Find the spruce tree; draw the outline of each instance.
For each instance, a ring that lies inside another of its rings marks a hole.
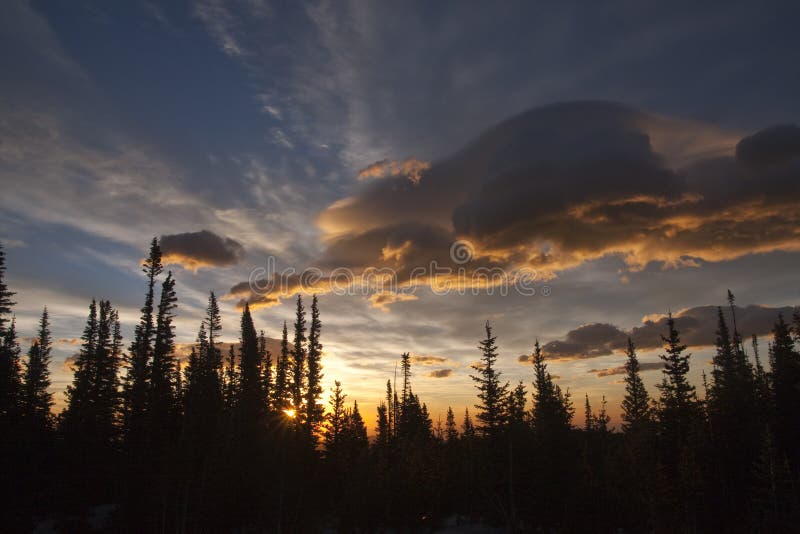
[[[265,405],[265,410],[268,411],[272,408],[272,401],[274,393],[273,372],[273,365],[271,352],[267,349],[267,345],[265,332],[261,329],[259,336],[259,356],[262,363],[261,375],[262,379],[262,383],[263,401]]]
[[[9,316],[11,315],[13,306],[16,304],[12,299],[16,292],[10,291],[6,283],[5,276],[6,272],[5,255],[2,244],[0,242],[0,339],[3,339],[3,335],[9,322]]]
[[[344,403],[346,396],[343,392],[339,381],[335,381],[334,387],[329,402],[330,406],[330,410],[326,416],[326,422],[323,436],[325,449],[327,458],[335,459],[341,452],[341,437],[346,425],[346,411]]]
[[[296,302],[296,307],[292,356],[291,379],[291,398],[293,407],[296,413],[296,421],[299,425],[303,417],[303,411],[302,402],[304,398],[304,390],[306,367],[306,349],[305,345],[306,341],[306,327],[305,310],[302,301],[302,296],[298,294]]]
[[[534,387],[532,417],[532,421],[536,432],[542,436],[548,433],[562,431],[568,429],[574,413],[569,393],[563,393],[559,386],[555,384],[551,375],[548,371],[544,355],[537,339],[533,351],[534,381]]]
[[[264,382],[261,370],[262,366],[260,344],[249,308],[246,304],[241,319],[238,401],[240,413],[240,423],[253,431],[262,422],[265,412],[265,401]]]
[[[477,372],[477,376],[470,375],[478,390],[479,403],[474,406],[478,409],[477,418],[480,422],[479,429],[486,437],[496,438],[508,421],[508,405],[509,387],[508,382],[503,383],[500,379],[501,374],[495,368],[497,356],[496,337],[492,335],[492,329],[488,321],[485,323],[486,338],[479,343],[479,348],[482,352],[480,363],[471,367]]]
[[[663,378],[662,383],[657,386],[661,392],[660,402],[661,406],[660,416],[662,424],[677,432],[684,429],[696,415],[697,407],[697,399],[695,387],[688,380],[690,354],[685,352],[686,346],[681,343],[673,317],[669,314],[667,323],[668,327],[668,336],[661,336],[666,345],[665,353],[659,356],[664,363]]]
[[[153,354],[149,372],[149,397],[147,409],[150,429],[150,436],[157,453],[163,454],[166,446],[177,434],[180,409],[179,405],[180,387],[176,378],[179,377],[179,368],[175,355],[175,332],[173,323],[177,306],[177,298],[175,290],[175,280],[169,271],[167,277],[162,283],[160,299],[157,310],[153,348]]]
[[[629,337],[626,352],[627,360],[625,366],[625,395],[622,402],[622,427],[624,432],[640,430],[648,426],[651,420],[651,401],[640,374],[640,368],[634,344]]]
[[[49,366],[51,359],[52,344],[49,327],[49,315],[45,306],[40,319],[37,337],[32,343],[27,360],[24,366],[22,410],[22,415],[29,429],[36,434],[41,434],[50,430],[52,425],[51,408],[53,404],[52,393],[48,392],[51,383]]]
[[[773,341],[771,349],[773,366],[772,364],[773,387],[775,403],[775,433],[776,443],[779,449],[783,454],[787,455],[796,469],[800,466],[800,411],[800,355],[795,349],[789,326],[780,314],[773,330]]]
[[[23,393],[22,388],[22,370],[20,362],[20,351],[16,330],[16,320],[12,317],[8,327],[3,332],[0,341],[0,425],[4,433],[10,432],[9,428],[17,424],[19,420],[21,403]]]
[[[16,327],[14,319],[9,317],[15,304],[11,299],[16,293],[9,290],[5,280],[6,267],[5,262],[5,254],[0,243],[0,422],[5,428],[1,429],[3,433],[9,433],[8,426],[18,418],[21,393],[21,370],[19,358],[20,351],[16,334]]]
[[[449,405],[448,407],[445,424],[445,438],[448,443],[454,443],[458,439],[459,435],[458,430],[456,424],[454,413],[451,407]]]
[[[319,403],[322,393],[321,381],[323,376],[321,363],[322,349],[320,338],[322,324],[320,318],[317,295],[312,297],[311,316],[311,321],[308,338],[307,371],[307,378],[305,402],[306,415],[305,422],[307,434],[314,444],[324,417],[324,407]]]
[[[288,377],[290,364],[289,359],[290,351],[289,346],[287,325],[284,320],[281,342],[281,352],[276,365],[276,370],[275,385],[273,399],[273,411],[280,412],[289,406],[288,398],[289,396]]]
[[[157,278],[163,270],[161,250],[157,238],[153,238],[148,256],[141,268],[146,277],[147,285],[144,304],[141,310],[140,320],[134,331],[134,338],[129,350],[125,383],[125,408],[124,429],[127,447],[132,451],[140,451],[147,438],[147,410],[150,397],[150,374],[153,355],[153,344],[156,331],[154,316],[154,290]]]

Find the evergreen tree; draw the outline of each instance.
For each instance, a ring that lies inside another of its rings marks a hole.
[[[800,405],[800,354],[795,350],[789,327],[780,314],[773,330],[773,342],[771,346],[773,387],[775,403],[775,436],[778,449],[790,459],[796,470],[800,464]]]
[[[267,348],[266,336],[262,329],[259,335],[259,356],[262,363],[262,371],[261,369],[263,398],[267,410],[271,410],[274,391],[272,357],[271,352]]]
[[[474,424],[467,408],[465,408],[465,414],[462,425],[462,434],[464,438],[469,440],[474,439],[476,433]]]
[[[330,398],[330,411],[326,416],[326,423],[324,431],[324,443],[326,454],[329,458],[335,458],[341,453],[341,437],[346,425],[346,411],[344,403],[346,396],[343,392],[339,381],[336,381]]]
[[[9,426],[17,424],[20,413],[20,405],[22,398],[22,370],[20,362],[20,351],[16,330],[16,321],[13,317],[8,326],[2,333],[2,339],[0,339],[0,427],[4,433],[10,432]]]
[[[660,402],[661,406],[660,416],[662,425],[675,431],[686,430],[686,426],[696,416],[697,406],[697,399],[695,387],[688,381],[689,361],[691,354],[685,352],[686,346],[681,344],[679,335],[676,329],[673,317],[669,313],[668,320],[668,337],[662,336],[662,340],[666,343],[666,354],[659,355],[664,363],[663,378],[662,383],[658,385],[661,392]]]
[[[305,310],[302,301],[302,297],[298,293],[296,304],[296,316],[294,326],[294,337],[292,355],[292,372],[291,395],[292,403],[296,413],[296,423],[301,423],[304,413],[303,407],[306,366],[306,350],[305,346],[306,340],[306,327]]]
[[[261,371],[262,366],[260,344],[248,305],[245,305],[241,319],[240,352],[238,398],[241,424],[249,426],[252,433],[256,430],[253,426],[261,423],[265,414],[265,398],[264,383]]]
[[[403,384],[402,393],[400,401],[400,410],[402,411],[403,407],[410,395],[411,381],[410,383],[411,375],[411,368],[410,353],[406,352],[401,355],[401,368],[403,379]]]
[[[448,406],[445,425],[445,438],[448,443],[453,443],[458,439],[459,435],[458,430],[456,424],[455,417],[452,408]]]
[[[594,426],[595,420],[591,407],[588,395],[588,392],[585,396],[585,414],[584,431],[588,433],[594,430]]]
[[[5,258],[5,253],[3,249],[2,243],[0,243],[0,339],[3,339],[3,335],[9,322],[8,316],[12,313],[12,307],[16,304],[12,299],[16,293],[9,290],[5,280],[6,269]]]
[[[375,432],[376,430],[376,447],[386,450],[390,443],[391,434],[389,425],[388,412],[385,402],[381,401],[377,408],[377,418]]]
[[[86,326],[82,338],[83,342],[75,363],[75,370],[72,384],[66,389],[67,405],[63,419],[65,430],[73,443],[79,443],[88,448],[85,452],[99,448],[109,449],[114,446],[118,432],[117,416],[119,405],[119,387],[118,372],[121,356],[121,338],[118,315],[108,301],[99,301],[99,313],[97,303],[93,300],[91,304]]]
[[[486,338],[479,343],[479,347],[482,353],[480,363],[472,368],[477,371],[478,376],[470,376],[477,384],[479,404],[474,405],[479,411],[477,417],[480,422],[479,430],[485,435],[494,438],[498,435],[508,420],[508,405],[509,387],[508,383],[501,383],[500,374],[495,368],[497,356],[496,337],[492,335],[492,330],[488,320],[485,326]]]
[[[563,393],[558,385],[554,383],[552,376],[547,370],[545,359],[538,341],[536,339],[533,355],[534,377],[534,388],[532,418],[534,428],[541,436],[550,432],[562,431],[569,428],[574,412],[569,393]]]
[[[147,280],[147,287],[144,304],[141,310],[140,320],[134,331],[134,338],[129,350],[125,383],[125,406],[124,431],[128,449],[132,451],[141,451],[147,436],[147,407],[150,396],[150,374],[154,339],[156,332],[154,317],[154,290],[157,277],[161,274],[163,267],[161,259],[162,255],[157,238],[153,238],[148,258],[144,261],[142,268]]]
[[[22,414],[29,429],[36,434],[41,434],[50,430],[52,423],[51,408],[53,404],[52,395],[48,390],[51,384],[49,366],[51,358],[52,344],[49,327],[49,316],[46,306],[41,315],[37,337],[32,343],[24,370],[24,381],[22,405]]]
[[[160,299],[157,310],[152,360],[150,366],[149,400],[147,409],[150,428],[149,432],[155,450],[163,454],[166,446],[176,437],[180,412],[179,401],[180,392],[179,379],[179,367],[174,354],[175,348],[175,333],[173,323],[177,306],[177,298],[175,290],[175,281],[170,271],[162,284]]]
[[[237,372],[235,352],[234,345],[230,343],[227,359],[224,363],[223,380],[223,396],[225,408],[231,415],[237,404],[239,389],[239,376]]]
[[[276,364],[275,390],[273,398],[274,412],[280,412],[285,409],[288,405],[289,388],[287,383],[289,370],[289,353],[290,355],[287,325],[285,321],[283,325],[281,344],[281,352],[278,360]]]
[[[322,393],[321,381],[323,376],[321,363],[322,347],[320,340],[320,336],[322,324],[320,319],[317,296],[313,295],[311,313],[311,321],[308,338],[306,402],[305,406],[306,412],[305,422],[307,433],[314,444],[323,420],[324,412],[323,406],[319,403]]]
[[[0,428],[0,432],[9,433],[8,426],[17,419],[21,393],[21,370],[19,358],[20,351],[17,339],[15,320],[8,318],[15,303],[11,300],[15,293],[9,290],[5,280],[6,267],[5,262],[5,254],[0,243],[0,425],[5,428]]]
[[[651,401],[640,374],[640,368],[634,344],[629,337],[626,352],[627,360],[625,366],[625,394],[622,404],[623,431],[634,431],[647,427],[651,420]]]

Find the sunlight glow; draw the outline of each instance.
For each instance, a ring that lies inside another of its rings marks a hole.
[[[296,416],[296,410],[292,408],[288,408],[290,409],[284,409],[283,412],[290,418],[295,418]]]

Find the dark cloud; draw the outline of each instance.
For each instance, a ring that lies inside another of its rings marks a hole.
[[[220,236],[208,230],[200,230],[202,231],[160,236],[160,243],[165,263],[178,264],[188,269],[195,270],[204,267],[218,267],[234,265],[243,259],[245,252],[244,247],[237,241],[231,238]]]
[[[403,267],[439,257],[456,238],[469,240],[475,247],[474,259],[499,268],[533,267],[546,276],[611,254],[622,258],[629,269],[638,270],[654,262],[668,267],[695,266],[701,261],[725,261],[749,254],[779,250],[800,251],[800,240],[794,230],[800,222],[800,167],[754,169],[734,156],[738,136],[711,126],[650,115],[618,104],[599,102],[553,104],[517,116],[492,128],[454,156],[434,163],[417,186],[410,186],[404,178],[389,178],[364,184],[353,196],[330,205],[318,219],[331,244],[323,257],[343,266],[390,265],[398,262],[384,251],[403,245]],[[761,132],[739,146],[744,158],[784,160],[794,151],[793,128],[783,127],[776,133]]]
[[[452,369],[438,369],[440,370],[435,370],[429,373],[427,376],[433,378],[446,378],[451,376],[453,371]]]
[[[770,166],[781,165],[800,158],[800,126],[788,124],[774,126],[763,130],[742,139],[736,147],[736,159],[745,165],[754,168],[765,168]]]
[[[664,345],[661,336],[667,333],[667,315],[645,317],[641,325],[626,330],[609,324],[599,323],[584,325],[568,332],[564,338],[547,343],[542,347],[547,357],[559,359],[588,358],[607,355],[626,349],[628,336],[632,339],[637,348],[645,350],[660,348]],[[697,347],[713,345],[718,321],[718,308],[714,306],[702,306],[680,311],[673,315],[676,327],[684,344]],[[744,307],[735,307],[737,327],[742,336],[748,337],[754,334],[760,336],[770,333],[779,313],[787,317],[792,315],[794,308],[786,306],[777,308],[754,305]],[[723,310],[727,322],[732,325],[730,311],[726,306]],[[517,359],[521,362],[528,362],[528,356],[521,356]]]
[[[618,366],[618,367],[598,369],[591,369],[586,372],[593,373],[599,378],[617,375],[623,375],[627,373],[625,366]],[[662,369],[664,364],[661,362],[643,362],[639,364],[640,371],[646,371]]]

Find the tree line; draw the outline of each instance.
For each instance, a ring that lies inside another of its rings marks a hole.
[[[173,274],[165,273],[157,238],[142,266],[146,284],[141,316],[127,347],[122,337],[118,312],[108,300],[91,301],[63,412],[53,415],[49,368],[53,343],[46,307],[26,355],[22,354],[13,313],[14,295],[5,282],[5,257],[0,247],[0,433],[4,491],[4,531],[29,531],[45,522],[58,531],[207,532],[425,531],[447,524],[484,523],[513,531],[602,532],[792,532],[800,522],[800,352],[800,312],[789,321],[778,315],[764,362],[756,336],[746,341],[737,329],[733,294],[728,293],[728,318],[720,306],[712,373],[703,377],[701,393],[689,379],[690,357],[670,315],[664,336],[662,379],[653,398],[641,378],[635,345],[627,341],[621,431],[611,430],[604,398],[594,410],[586,395],[583,424],[576,423],[573,396],[557,384],[538,341],[533,342],[531,383],[509,384],[497,369],[498,345],[489,322],[477,347],[482,357],[473,367],[477,402],[458,415],[449,407],[445,419],[434,422],[425,402],[413,391],[412,357],[407,352],[400,357],[400,376],[390,377],[374,420],[374,440],[368,439],[367,425],[356,400],[351,403],[338,380],[324,404],[320,309],[314,295],[309,315],[299,294],[293,325],[283,324],[279,354],[269,352],[264,331],[257,330],[247,305],[240,316],[238,348],[221,343],[222,320],[213,291],[187,362],[181,365],[176,354],[174,321],[178,304]]]

